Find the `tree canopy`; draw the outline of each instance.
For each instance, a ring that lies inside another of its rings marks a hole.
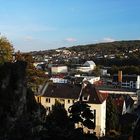
[[[25,54],[23,54],[19,52],[18,51],[15,55],[15,59],[18,60],[22,61],[20,60],[22,60],[26,62],[27,62],[26,75],[27,73],[27,80],[28,86],[32,88],[32,90],[36,92],[38,88],[38,86],[44,84],[44,83],[47,79],[45,75],[44,71],[36,69],[33,64],[34,62],[34,58],[33,60],[32,55],[24,53]]]
[[[12,45],[8,40],[6,37],[0,37],[0,63],[9,62],[7,61],[12,61],[12,60],[14,49]]]
[[[90,109],[90,106],[85,103],[81,101],[77,101],[79,102],[76,102],[71,106],[69,108],[70,117],[73,122],[78,124],[79,123],[83,123],[81,124],[88,128],[91,129],[95,129],[95,113],[94,115]],[[94,118],[94,123],[93,121]]]

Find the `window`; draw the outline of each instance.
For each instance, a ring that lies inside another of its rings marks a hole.
[[[83,96],[82,99],[84,101],[88,101],[89,99],[89,95],[87,96]]]
[[[46,110],[49,111],[50,111],[50,107],[46,107]]]
[[[70,103],[70,100],[68,98],[68,103]]]
[[[40,103],[40,97],[37,97],[37,102]]]
[[[46,98],[46,102],[49,103],[50,103],[50,98]]]
[[[65,106],[66,105],[62,104],[63,108],[65,108]]]

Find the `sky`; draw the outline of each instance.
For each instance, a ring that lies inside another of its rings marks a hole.
[[[1,36],[5,36],[13,45],[15,52],[19,50],[23,52],[44,50],[60,48],[61,47],[68,47],[77,45],[92,44],[103,42],[108,42],[124,40],[140,40],[140,0],[0,0],[0,32]]]

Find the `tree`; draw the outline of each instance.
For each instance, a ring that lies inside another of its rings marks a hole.
[[[118,118],[117,109],[113,102],[113,100],[110,95],[107,100],[106,116],[106,127],[107,131],[114,130],[116,130],[118,126]]]
[[[73,125],[68,117],[67,112],[64,108],[62,104],[57,101],[56,102],[52,107],[52,109],[46,118],[46,122],[45,125],[46,129],[46,133],[47,137],[51,138],[51,139],[55,138],[54,139],[58,138],[56,139],[63,138],[69,138],[72,134],[73,129],[74,131],[74,127]]]
[[[0,37],[0,63],[3,63],[8,61],[12,61],[13,54],[14,50],[12,44],[8,41],[6,37]]]
[[[90,129],[95,129],[95,113],[94,115],[90,109],[90,106],[89,106],[85,103],[83,101],[79,101],[77,102],[76,102],[71,106],[69,108],[70,117],[73,122],[78,124],[80,123],[84,126]],[[94,122],[92,121],[94,118]]]
[[[15,55],[15,59],[18,60],[22,61],[20,60],[22,60],[27,62],[27,66],[26,70],[27,76],[27,82],[28,86],[32,88],[33,91],[37,92],[39,85],[43,85],[47,79],[45,76],[45,74],[43,70],[39,70],[34,67],[33,62],[34,64],[34,58],[33,60],[32,55],[24,53],[25,54],[23,54],[19,52],[18,51]]]

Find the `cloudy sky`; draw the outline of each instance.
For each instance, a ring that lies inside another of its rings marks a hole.
[[[140,39],[140,0],[0,0],[0,30],[1,36],[6,36],[14,46],[15,50],[25,51],[44,50],[57,48],[62,47],[67,47],[75,45],[84,44],[88,44],[102,42],[109,42],[117,40],[136,40]]]

